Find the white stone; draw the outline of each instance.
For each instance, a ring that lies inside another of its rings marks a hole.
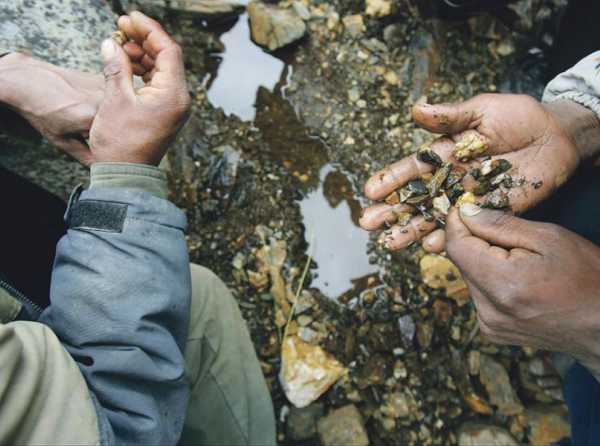
[[[279,377],[282,387],[289,401],[297,407],[302,408],[307,406],[318,398],[343,376],[349,371],[332,356],[321,348],[304,342],[298,336],[290,336],[284,340],[282,348],[282,365]]]

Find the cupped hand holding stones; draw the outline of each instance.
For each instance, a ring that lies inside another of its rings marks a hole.
[[[480,330],[491,341],[503,344],[528,346],[536,348],[569,353],[578,360],[600,380],[600,348],[597,340],[600,333],[600,300],[597,295],[600,284],[600,248],[591,242],[557,225],[528,221],[503,211],[484,209],[472,204],[464,204],[458,209],[452,209],[447,217],[446,236],[446,253],[460,270],[476,307]]]
[[[105,66],[106,93],[90,130],[90,149],[92,156],[92,162],[124,162],[158,165],[178,131],[185,121],[190,105],[190,97],[187,88],[181,48],[162,28],[159,23],[139,12],[132,12],[130,15],[119,19],[120,29],[134,42],[126,42],[123,47],[112,39],[105,40],[102,45],[102,56]],[[132,56],[130,47],[134,45],[143,49],[145,55],[152,58],[152,69],[141,72],[139,59]],[[133,73],[143,75],[146,85],[137,90],[133,88]]]
[[[470,202],[497,208],[506,207],[517,213],[530,209],[553,193],[574,172],[580,161],[587,153],[574,131],[578,120],[572,117],[582,116],[591,123],[590,110],[569,101],[547,106],[528,96],[503,94],[484,94],[458,104],[418,104],[413,109],[413,117],[420,126],[432,132],[445,135],[435,140],[420,156],[414,154],[393,163],[371,177],[365,186],[365,195],[372,200],[388,202],[376,204],[365,209],[359,224],[368,231],[386,229],[381,239],[387,248],[395,250],[404,248],[419,239],[424,249],[431,252],[444,251],[446,240],[442,219],[426,213],[410,202],[408,190],[418,182],[431,183],[431,173],[452,165],[453,172],[462,172],[459,185],[444,191],[445,195],[467,192],[457,203]],[[444,211],[444,206],[438,206],[434,203],[432,214]],[[509,169],[501,172],[495,169],[500,164]],[[437,191],[432,191],[428,199],[432,200]],[[457,204],[456,196],[450,204]]]

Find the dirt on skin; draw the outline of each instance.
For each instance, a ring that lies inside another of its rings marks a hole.
[[[356,404],[365,422],[371,444],[456,444],[460,425],[473,420],[506,429],[518,442],[527,442],[529,429],[524,410],[532,404],[553,406],[561,398],[556,389],[541,385],[536,375],[543,352],[490,345],[479,336],[473,305],[467,298],[448,297],[444,287],[424,283],[419,264],[425,254],[418,246],[393,254],[376,246],[376,235],[369,236],[356,226],[363,199],[361,186],[373,172],[415,150],[434,136],[414,126],[409,109],[417,101],[439,102],[458,101],[480,93],[497,91],[500,85],[511,85],[509,70],[540,35],[539,28],[520,29],[521,22],[513,17],[508,25],[488,15],[451,23],[425,17],[412,2],[394,1],[391,15],[379,18],[365,16],[363,1],[306,2],[313,15],[304,40],[268,57],[278,74],[253,74],[251,62],[237,73],[231,51],[235,45],[252,45],[239,20],[229,19],[214,23],[187,16],[164,17],[167,26],[183,44],[194,102],[193,114],[167,159],[173,200],[186,210],[190,222],[188,239],[191,259],[214,270],[231,288],[246,319],[275,404],[279,444],[318,444],[318,438],[300,441],[290,435],[289,405],[278,382],[282,328],[268,278],[256,254],[271,238],[285,242],[287,255],[281,274],[291,290],[296,290],[307,255],[314,257],[305,285],[305,304],[291,327],[292,332],[315,334],[310,342],[318,343],[346,365],[351,372],[318,400],[325,405],[325,413],[348,404]],[[344,30],[343,17],[361,13],[367,30],[355,37]],[[492,403],[503,396],[489,393],[489,389],[518,398],[517,410],[507,414]],[[400,411],[391,403],[401,395],[409,401],[410,411]],[[228,74],[233,69],[232,84],[218,85]],[[537,2],[552,13],[554,2]],[[481,377],[487,382],[498,380],[498,386],[484,386]],[[481,363],[493,366],[481,372]],[[442,277],[454,284],[456,277]],[[239,99],[227,103],[225,96]],[[20,172],[29,173],[21,163]]]

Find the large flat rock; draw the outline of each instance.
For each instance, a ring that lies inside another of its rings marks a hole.
[[[61,66],[95,72],[101,70],[101,63],[99,52],[101,41],[110,35],[116,28],[114,14],[106,1],[102,0],[0,0],[0,51],[20,51]]]

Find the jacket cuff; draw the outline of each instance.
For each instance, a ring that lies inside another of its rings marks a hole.
[[[145,192],[162,199],[168,199],[167,178],[165,172],[158,168],[153,166],[129,163],[106,162],[108,163],[96,163],[91,166],[90,179],[90,189],[102,187],[107,188],[121,188]]]
[[[569,100],[577,103],[593,111],[600,118],[600,51],[597,51],[584,58],[571,68],[555,77],[546,87],[543,96],[542,101],[548,103],[560,100]]]

